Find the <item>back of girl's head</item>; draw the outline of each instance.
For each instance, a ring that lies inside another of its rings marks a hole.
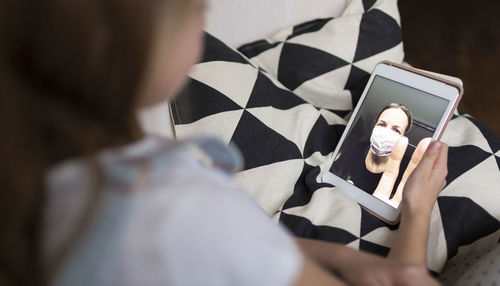
[[[190,1],[179,0],[4,0],[0,2],[0,127],[2,136],[0,140],[1,175],[0,180],[1,195],[0,200],[0,284],[37,285],[46,283],[41,270],[38,242],[40,216],[44,198],[44,173],[55,163],[68,158],[93,154],[100,149],[118,145],[134,140],[139,134],[133,115],[139,89],[148,63],[158,17],[172,17],[171,23],[178,23]]]

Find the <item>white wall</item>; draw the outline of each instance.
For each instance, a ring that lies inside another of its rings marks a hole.
[[[299,23],[317,18],[325,18],[339,15],[342,11],[345,5],[345,0],[209,0],[209,8],[207,15],[206,30],[234,47],[252,41],[264,38],[281,29],[292,26]]]

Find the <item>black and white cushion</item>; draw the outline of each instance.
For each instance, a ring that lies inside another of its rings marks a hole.
[[[297,25],[291,28],[281,31],[267,39],[261,40],[243,46],[238,49],[260,67],[266,70],[274,77],[299,96],[319,107],[332,110],[343,117],[354,108],[374,67],[382,59],[401,62],[404,57],[399,15],[396,1],[383,1],[365,0],[363,1],[349,1],[345,10],[338,18],[333,18],[318,19]]]
[[[345,127],[345,119],[358,99],[375,64],[383,60],[402,62],[403,54],[396,1],[389,0],[369,1],[354,0],[349,2],[343,15],[338,18],[316,20],[284,30],[269,40],[258,41],[241,48],[251,59],[226,46],[222,42],[207,34],[205,55],[190,73],[191,81],[182,94],[171,102],[176,136],[182,138],[205,135],[217,136],[226,143],[232,142],[240,148],[245,160],[245,169],[236,175],[236,182],[251,194],[263,209],[286,226],[297,236],[339,242],[354,248],[384,255],[389,251],[398,227],[387,225],[363,209],[333,186],[319,182],[318,175],[328,169],[327,163]],[[455,256],[467,255],[468,249],[486,247],[498,241],[500,222],[500,170],[500,138],[469,116],[456,113],[442,139],[450,145],[448,183],[433,210],[428,253],[430,270],[440,271],[447,260]]]

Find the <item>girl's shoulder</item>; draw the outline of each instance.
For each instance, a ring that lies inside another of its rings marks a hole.
[[[216,138],[208,137],[199,138],[188,140],[178,141],[162,137],[150,136],[135,143],[122,147],[105,150],[98,155],[99,164],[104,170],[116,168],[122,168],[126,167],[135,168],[143,167],[145,165],[150,165],[149,171],[155,172],[160,172],[167,168],[185,169],[182,163],[190,164],[195,162],[206,167],[213,167],[227,174],[231,174],[239,170],[243,164],[241,155],[237,148],[230,144],[226,144]]]
[[[112,186],[116,182],[118,188],[123,188],[123,184],[132,186],[142,177],[142,184],[147,178],[149,185],[164,185],[182,179],[196,180],[201,176],[205,178],[204,174],[224,174],[229,176],[240,170],[243,164],[242,157],[236,147],[224,143],[217,139],[208,137],[179,141],[158,137],[149,137],[132,145],[103,152],[99,157],[99,164],[102,168],[103,175]]]
[[[106,217],[102,212],[121,214],[126,217],[132,214],[142,217],[148,208],[170,209],[172,214],[176,214],[186,206],[198,201],[210,201],[226,196],[228,189],[234,189],[230,177],[241,165],[241,157],[236,149],[225,144],[217,139],[205,138],[179,142],[159,137],[149,137],[140,141],[121,147],[104,150],[92,158],[79,158],[60,163],[47,173],[45,186],[46,196],[43,213],[43,247],[46,259],[50,261],[56,255],[65,241],[71,240],[71,236],[80,227],[79,222],[92,204],[93,213],[98,213],[97,217]],[[162,219],[175,218],[174,216],[162,214]],[[147,209],[141,208],[142,204],[148,205]]]
[[[200,173],[218,173],[230,175],[242,168],[243,162],[240,152],[232,144],[228,145],[217,139],[208,137],[182,141],[178,141],[167,138],[151,136],[124,146],[107,149],[100,152],[91,158],[79,158],[66,161],[52,168],[47,175],[47,186],[49,190],[74,188],[78,189],[88,188],[92,185],[99,184],[107,190],[136,191],[142,187],[168,184],[186,177],[195,180]]]

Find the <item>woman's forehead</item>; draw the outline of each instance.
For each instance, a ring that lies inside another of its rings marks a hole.
[[[379,119],[392,124],[396,124],[401,126],[402,127],[406,126],[408,123],[408,118],[405,112],[399,108],[390,108],[388,109],[383,111],[380,116]]]

